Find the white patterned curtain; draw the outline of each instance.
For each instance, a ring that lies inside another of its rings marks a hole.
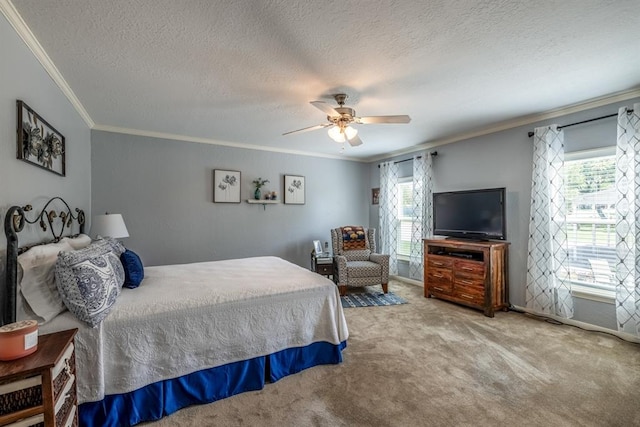
[[[566,210],[564,188],[564,134],[554,126],[536,128],[534,133],[532,187],[531,194],[531,210],[529,230],[526,294],[526,306],[536,312],[556,315],[566,318],[573,317],[574,309],[568,277],[568,256],[566,226]]]
[[[640,336],[640,103],[636,103],[632,110],[624,107],[620,109],[618,115],[616,161],[616,179],[615,183],[617,199],[616,206],[616,254],[618,258],[616,269],[616,312],[619,331]]]
[[[413,185],[412,229],[410,251],[409,277],[416,280],[423,281],[423,238],[431,236],[432,232],[431,222],[432,214],[432,160],[430,155],[426,153],[413,156]]]
[[[398,234],[399,221],[398,220],[398,207],[399,203],[398,190],[398,166],[393,162],[384,162],[380,166],[379,222],[380,232],[381,253],[389,254],[389,274],[394,275],[398,274],[397,262]]]

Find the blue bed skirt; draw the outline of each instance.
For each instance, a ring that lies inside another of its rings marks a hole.
[[[284,377],[317,365],[342,363],[342,350],[347,347],[345,341],[338,345],[322,342],[314,343],[304,347],[287,349],[268,355],[200,371],[177,378],[154,383],[128,393],[105,396],[102,401],[85,403],[79,406],[79,425],[84,426],[130,426],[146,421],[156,420],[173,413],[180,409],[191,405],[209,403],[244,392],[263,389],[266,381],[274,382]]]

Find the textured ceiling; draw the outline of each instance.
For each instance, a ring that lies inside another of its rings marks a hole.
[[[308,103],[314,99],[334,103],[330,95],[343,91],[350,96],[346,103],[362,116],[408,114],[413,119],[409,125],[358,125],[363,146],[345,147],[343,157],[365,160],[433,144],[595,98],[640,88],[639,10],[637,0],[488,1],[370,1],[132,0],[0,0],[15,8],[65,80],[98,129],[127,129],[133,132],[178,135],[188,139],[266,147],[325,155],[340,155],[340,146],[329,139],[324,130],[281,136],[285,132],[326,122],[325,115]]]

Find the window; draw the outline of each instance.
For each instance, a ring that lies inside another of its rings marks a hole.
[[[399,200],[397,217],[399,222],[398,233],[399,233],[397,241],[398,241],[397,253],[399,259],[409,259],[411,252],[411,244],[413,216],[413,184],[412,177],[406,178],[399,178],[398,191]]]
[[[592,290],[615,291],[615,253],[616,249],[615,222],[615,205],[616,199],[615,184],[615,147],[608,149],[576,153],[568,153],[565,158],[565,174],[567,217],[567,230],[569,261],[569,279],[576,285]]]

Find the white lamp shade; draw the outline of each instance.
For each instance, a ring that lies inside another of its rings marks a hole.
[[[93,219],[91,229],[91,235],[94,237],[98,236],[117,238],[122,238],[129,237],[129,234],[121,214],[105,214],[94,216]]]
[[[330,138],[339,143],[345,142],[346,140],[350,140],[358,134],[358,130],[350,126],[343,128],[335,125],[328,130],[328,134]]]
[[[344,131],[345,134],[347,139],[350,140],[357,135],[358,131],[358,130],[350,126],[347,126]]]
[[[328,134],[330,138],[334,140],[336,142],[345,142],[345,137],[341,130],[338,126],[333,126],[328,130]]]

